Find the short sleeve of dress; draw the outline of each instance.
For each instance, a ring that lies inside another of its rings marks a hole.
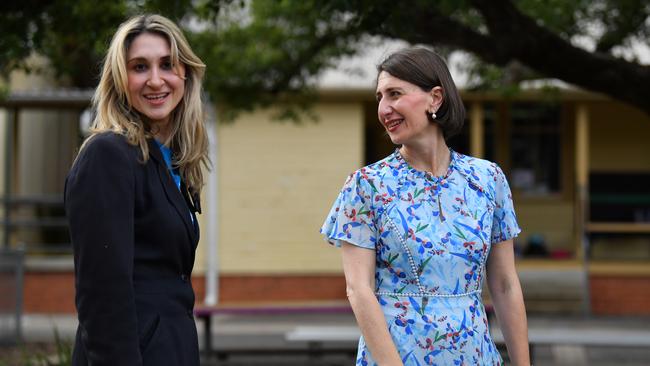
[[[491,237],[491,243],[493,244],[514,238],[522,231],[517,222],[511,191],[504,173],[499,166],[495,164],[494,166],[496,169],[494,178],[495,180],[495,190],[494,192],[495,206],[492,224]]]
[[[320,230],[330,244],[341,247],[341,240],[360,247],[374,250],[376,242],[376,229],[372,204],[371,187],[359,172],[349,175]]]

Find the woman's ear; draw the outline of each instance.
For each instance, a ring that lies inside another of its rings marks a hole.
[[[443,101],[444,97],[443,91],[442,87],[438,86],[435,87],[430,90],[431,102],[431,107],[430,105],[431,110],[428,111],[431,113],[435,113],[440,107]]]

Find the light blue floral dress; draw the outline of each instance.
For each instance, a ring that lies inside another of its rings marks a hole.
[[[339,247],[343,241],[376,251],[376,295],[385,316],[389,331],[405,365],[502,365],[502,360],[489,334],[487,320],[481,297],[482,282],[491,245],[515,237],[520,231],[516,219],[510,190],[503,172],[495,163],[467,156],[451,151],[451,162],[446,175],[442,177],[412,169],[397,150],[385,159],[360,169],[348,177],[321,230],[329,242]],[[376,365],[362,337],[359,343],[356,365]]]

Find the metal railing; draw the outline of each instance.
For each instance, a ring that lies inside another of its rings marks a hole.
[[[4,250],[12,249],[12,243],[22,242],[26,245],[24,250],[29,255],[35,254],[54,255],[60,254],[69,255],[72,251],[67,232],[67,224],[63,211],[63,199],[61,194],[53,195],[30,195],[20,194],[15,178],[18,172],[16,164],[18,157],[19,148],[18,134],[22,122],[20,112],[30,110],[60,110],[75,111],[81,114],[90,104],[92,90],[65,89],[43,90],[27,92],[14,92],[7,98],[0,101],[0,107],[6,111],[6,116],[4,150],[3,195],[0,199],[3,210],[0,221],[2,232],[1,245]],[[29,239],[22,238],[25,233],[39,233]]]
[[[23,297],[24,265],[24,249],[20,248],[16,249],[12,249],[0,248],[0,344],[15,344],[22,341],[22,319]]]

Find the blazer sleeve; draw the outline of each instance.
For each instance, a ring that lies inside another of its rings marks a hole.
[[[79,318],[81,342],[90,364],[99,366],[130,365],[142,365],[142,359],[139,348],[137,322],[133,284],[134,240],[134,214],[135,166],[137,162],[125,141],[115,135],[113,139],[98,134],[81,152],[67,178],[64,196],[69,228],[74,250],[75,268],[76,304]]]

